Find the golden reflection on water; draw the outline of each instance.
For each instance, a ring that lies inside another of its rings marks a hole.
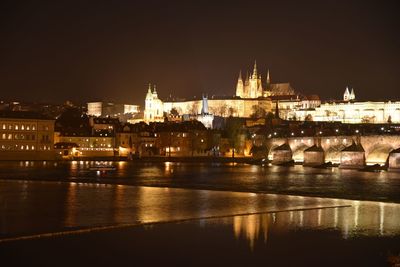
[[[232,222],[234,235],[236,239],[244,238],[248,241],[250,249],[254,249],[254,245],[259,241],[267,242],[268,236],[268,231],[273,230],[277,232],[288,232],[297,229],[334,229],[340,231],[344,239],[350,238],[354,236],[364,235],[371,236],[388,236],[400,234],[400,221],[398,216],[400,215],[400,204],[377,202],[369,202],[351,201],[351,207],[345,207],[329,208],[282,212],[239,216],[235,216]]]
[[[76,204],[76,202],[77,184],[74,182],[72,182],[68,184],[67,192],[66,196],[65,207],[66,212],[64,224],[70,227],[75,225],[76,223],[76,217],[77,209],[75,208]]]

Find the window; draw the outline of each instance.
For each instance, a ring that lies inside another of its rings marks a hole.
[[[15,140],[18,140],[19,139],[19,135],[17,134],[15,134],[14,137]]]
[[[6,139],[6,134],[4,132],[2,135],[2,139]]]
[[[17,123],[15,126],[15,130],[19,130],[19,125]]]
[[[23,125],[21,125],[21,130],[25,130],[25,126]]]
[[[12,140],[12,134],[8,134],[8,139],[7,137],[8,140]]]
[[[2,125],[2,129],[5,130],[6,130],[6,124],[3,123]]]
[[[36,126],[34,125],[32,125],[32,129],[33,131],[36,130]]]
[[[31,150],[35,150],[35,146],[33,144],[31,147]]]
[[[9,131],[10,130],[14,129],[13,128],[13,127],[10,123],[8,126]]]
[[[29,131],[30,130],[30,126],[28,125],[26,125],[26,130]]]

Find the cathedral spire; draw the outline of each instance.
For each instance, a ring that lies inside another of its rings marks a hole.
[[[148,86],[148,92],[152,93],[151,92],[151,83],[149,83]]]
[[[255,59],[255,61],[253,71],[253,78],[257,78],[258,74],[257,76],[257,64]]]
[[[266,80],[267,84],[270,84],[270,77],[269,68],[267,71],[267,82]]]
[[[238,81],[241,81],[242,80],[242,76],[241,69],[239,73]]]

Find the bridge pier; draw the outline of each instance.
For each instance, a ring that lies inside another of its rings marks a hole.
[[[304,160],[303,165],[306,166],[317,166],[321,165],[325,163],[325,153],[321,146],[315,145],[314,145],[309,148],[307,148],[304,152]]]
[[[400,148],[399,148],[390,152],[389,157],[389,162],[388,171],[393,171],[400,172]]]
[[[275,148],[272,153],[272,164],[275,165],[282,165],[287,164],[293,162],[293,157],[292,159],[293,154],[291,149],[288,143],[286,141],[285,143]]]
[[[340,154],[340,163],[339,168],[350,169],[357,169],[364,168],[365,166],[366,160],[365,155],[365,151],[363,147],[360,142],[356,142],[352,141],[354,142],[349,146],[343,149]]]

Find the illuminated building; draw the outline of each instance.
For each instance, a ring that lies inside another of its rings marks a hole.
[[[119,104],[108,102],[90,102],[88,103],[87,104],[87,113],[89,116],[102,117],[107,117],[118,118],[122,121],[125,121],[134,115],[139,113],[140,111],[139,106],[137,105],[125,104]]]
[[[327,121],[347,123],[400,123],[400,101],[356,101],[354,89],[350,91],[346,86],[342,101],[336,101],[326,102],[316,107],[305,109],[306,108],[293,109],[290,114],[300,120]]]
[[[0,159],[5,160],[50,160],[54,159],[53,141],[54,131],[54,119],[49,119],[37,113],[21,111],[0,111]]]
[[[243,81],[240,73],[236,87],[236,94],[233,96],[213,96],[207,99],[208,111],[215,116],[227,117],[231,116],[238,117],[250,117],[257,109],[261,109],[265,112],[271,112],[273,102],[279,101],[282,118],[288,118],[287,114],[295,108],[310,108],[320,105],[319,97],[310,99],[297,95],[289,83],[271,83],[269,70],[266,77],[265,87],[263,84],[263,80],[257,69],[257,65],[255,63],[252,73]],[[152,92],[150,85],[145,100],[144,119],[145,123],[163,121],[165,114],[170,114],[173,109],[179,114],[186,114],[194,116],[202,113],[203,99],[183,100],[169,98],[163,102],[159,97],[154,87]]]

